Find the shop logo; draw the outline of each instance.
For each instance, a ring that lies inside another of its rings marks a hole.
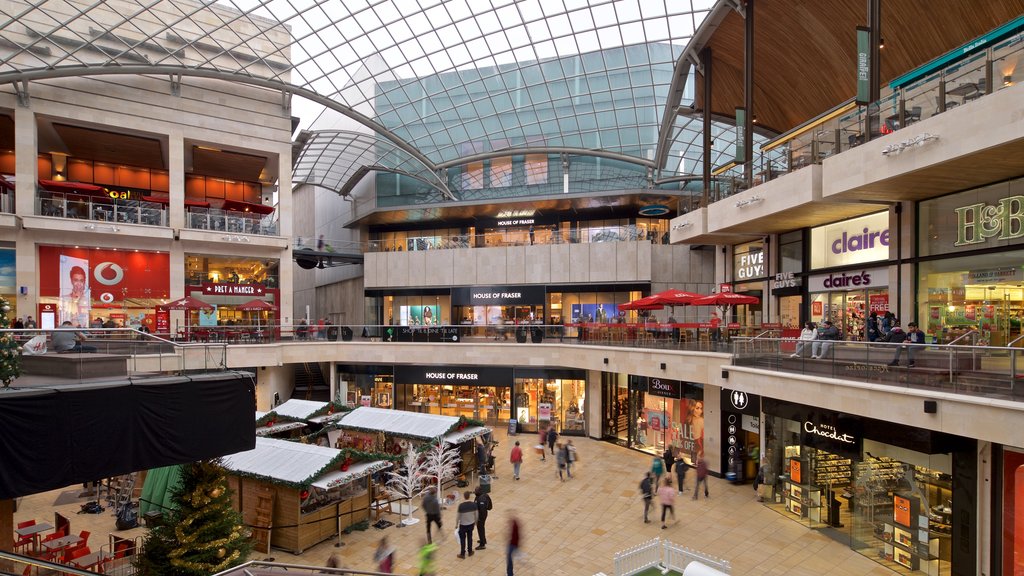
[[[745,392],[739,391],[733,391],[730,396],[731,402],[733,407],[739,410],[742,410],[746,408],[749,402],[748,396]]]
[[[843,230],[842,236],[833,241],[831,245],[832,253],[837,255],[846,253],[872,249],[878,246],[889,247],[889,230],[874,231],[870,231],[868,227],[864,227],[861,234],[851,234]]]
[[[1001,241],[1016,239],[1024,236],[1024,196],[1018,195],[1008,197],[1001,200],[995,205],[988,205],[984,203],[979,203],[954,209],[958,220],[956,247],[984,243],[990,238],[996,238]]]
[[[747,253],[739,256],[737,264],[736,277],[739,280],[757,278],[764,275],[764,252],[760,250]]]
[[[853,286],[867,286],[871,285],[871,275],[866,271],[862,271],[861,273],[853,275],[847,275],[845,272],[839,275],[831,274],[824,280],[823,284],[825,288],[839,288]]]
[[[816,435],[821,437],[839,441],[850,444],[855,444],[854,437],[848,434],[839,434],[835,426],[824,424],[816,425],[812,422],[806,420],[804,427],[805,432]]]
[[[108,261],[101,263],[94,268],[93,274],[96,281],[101,284],[107,286],[113,286],[119,284],[124,278],[125,274],[123,269],[119,264]]]

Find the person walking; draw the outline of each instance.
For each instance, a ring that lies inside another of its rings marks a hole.
[[[457,508],[459,529],[458,530],[460,541],[460,552],[457,557],[461,559],[474,554],[472,543],[474,525],[476,524],[478,516],[478,508],[476,502],[471,499],[473,495],[472,491],[466,490],[463,495],[464,499]]]
[[[558,434],[555,429],[555,425],[551,425],[548,429],[546,438],[548,446],[553,456],[555,453],[554,448],[558,438]]]
[[[572,478],[571,470],[577,459],[577,452],[572,440],[567,440],[565,448],[566,452],[566,469],[568,478]]]
[[[681,457],[675,461],[675,471],[677,478],[677,489],[679,494],[682,494],[685,490],[685,480],[686,474],[689,468],[689,464]]]
[[[664,467],[663,459],[659,457],[655,456],[652,463],[651,472],[654,476],[656,486],[660,486],[660,480],[663,473],[665,472]]]
[[[547,440],[547,429],[539,426],[539,435],[538,444],[542,461],[546,461],[544,446]]]
[[[677,521],[674,512],[674,505],[676,497],[676,491],[672,484],[671,476],[667,476],[663,484],[658,490],[658,498],[662,508],[661,520],[662,524],[661,528],[666,530],[666,515],[670,514],[674,523]]]
[[[674,452],[671,445],[668,445],[663,453],[662,457],[664,461],[664,469],[666,473],[670,473],[672,471],[675,460]]]
[[[515,481],[520,479],[520,469],[523,459],[522,452],[519,441],[516,441],[510,453],[510,461],[513,467],[514,477]]]
[[[486,493],[478,486],[475,490],[475,502],[477,506],[477,521],[476,525],[478,537],[478,545],[475,550],[485,550],[487,541],[485,527],[486,520],[489,512],[493,506],[490,496]]]
[[[418,556],[418,562],[419,576],[435,576],[436,572],[435,557],[438,546],[428,541],[419,549]]]
[[[517,554],[520,547],[520,526],[517,518],[514,516],[510,518],[509,535],[509,539],[507,549],[507,576],[514,576],[513,567],[514,556]]]
[[[377,572],[388,573],[393,573],[395,548],[389,545],[388,538],[385,536],[380,539],[374,555],[374,562],[378,565]]]
[[[558,473],[560,481],[564,482],[565,478],[563,477],[563,473],[566,469],[566,464],[567,454],[561,443],[556,444],[557,451],[555,452],[556,456],[556,461],[558,469]]]
[[[482,439],[477,439],[475,446],[475,450],[477,461],[479,475],[483,475],[487,474],[487,462],[488,458],[486,446]]]
[[[652,505],[654,490],[653,488],[654,484],[652,472],[645,472],[644,478],[639,485],[644,505],[644,510],[643,515],[644,523],[650,523],[649,516],[649,512]]]
[[[707,477],[708,475],[708,469],[707,464],[704,458],[704,453],[700,452],[697,457],[696,468],[697,477],[694,491],[693,500],[697,500],[699,495],[699,488],[703,483],[705,499],[709,498]]]
[[[431,528],[431,524],[435,522],[440,533],[443,537],[441,517],[441,508],[435,487],[429,487],[424,496],[422,502],[422,506],[426,516],[427,543],[432,543]]]

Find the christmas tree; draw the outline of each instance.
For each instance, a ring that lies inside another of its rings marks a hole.
[[[143,553],[138,557],[137,564],[141,574],[148,576],[208,576],[245,562],[252,546],[249,532],[244,526],[241,514],[232,508],[231,493],[226,487],[225,471],[216,460],[205,460],[184,466],[179,484],[171,491],[172,510],[165,513],[166,521],[147,535]]]
[[[20,365],[20,347],[15,338],[15,334],[10,332],[1,332],[0,337],[0,380],[5,388],[21,374]],[[11,309],[8,301],[0,296],[0,328],[9,329],[11,324],[8,315]]]

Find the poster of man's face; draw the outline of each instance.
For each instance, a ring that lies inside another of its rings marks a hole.
[[[61,303],[59,313],[61,323],[69,321],[75,326],[88,326],[91,303],[89,284],[89,260],[70,256],[62,254],[60,258],[60,283]]]

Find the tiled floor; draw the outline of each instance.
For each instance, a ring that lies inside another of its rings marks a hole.
[[[574,440],[581,458],[572,481],[559,482],[553,457],[544,462],[528,449],[520,481],[513,481],[507,455],[511,445],[502,430],[496,432],[498,468],[491,495],[495,506],[488,519],[488,548],[467,559],[457,559],[458,542],[454,535],[454,510],[446,510],[443,515],[445,538],[439,545],[438,575],[504,575],[508,517],[515,514],[523,527],[522,547],[528,558],[517,575],[590,576],[599,572],[614,573],[613,554],[656,537],[663,537],[690,548],[732,562],[732,574],[779,575],[890,576],[895,573],[837,542],[757,503],[751,485],[734,486],[721,479],[710,479],[710,499],[693,501],[689,491],[675,503],[679,522],[662,531],[658,522],[642,523],[642,504],[637,488],[643,472],[650,464],[650,456],[606,443],[580,438]],[[342,536],[345,545],[335,549],[335,539],[321,544],[298,556],[275,548],[269,555],[257,554],[252,559],[274,557],[277,561],[322,566],[336,550],[349,568],[374,570],[372,558],[377,540],[385,534],[397,549],[396,574],[416,574],[415,553],[425,539],[425,524],[421,522],[408,528],[371,529]],[[91,530],[94,548],[107,542],[107,536],[115,527],[110,511],[97,515],[78,515],[79,502],[52,507],[61,490],[24,498],[14,520],[34,519],[52,521],[54,509],[72,518],[72,532]],[[516,436],[526,448],[533,445],[534,434]],[[137,528],[121,535],[144,534],[145,528]]]

